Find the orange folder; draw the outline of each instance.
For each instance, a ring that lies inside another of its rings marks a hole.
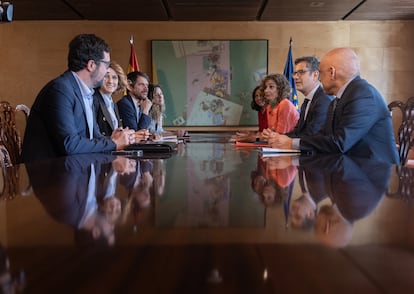
[[[269,147],[268,143],[266,142],[242,142],[236,141],[235,144],[236,146],[243,147]]]

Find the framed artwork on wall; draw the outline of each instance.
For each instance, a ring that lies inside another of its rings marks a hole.
[[[153,82],[160,84],[163,90],[166,106],[165,126],[252,126],[257,125],[257,113],[250,107],[252,91],[259,83],[262,77],[267,74],[268,66],[268,40],[151,40],[153,75]]]

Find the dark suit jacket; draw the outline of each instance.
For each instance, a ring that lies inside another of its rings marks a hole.
[[[300,142],[300,149],[306,151],[322,153],[339,153],[375,159],[393,163],[399,162],[390,113],[384,100],[378,91],[372,86],[358,76],[348,84],[342,96],[338,101],[336,106],[332,129],[334,130],[332,134],[327,133],[326,126],[323,131],[313,136],[302,136]]]
[[[120,116],[124,127],[127,127],[134,130],[148,129],[151,122],[151,117],[141,112],[141,108],[140,110],[139,119],[136,111],[134,103],[131,96],[127,95],[117,102],[118,107]]]
[[[89,138],[89,132],[83,99],[78,84],[70,71],[66,71],[62,75],[48,83],[39,93],[32,107],[28,119],[23,142],[22,155],[22,161],[27,162],[54,157],[74,154],[99,152],[115,150],[117,145],[109,138],[101,135],[95,119],[94,122],[94,132],[92,141]]]
[[[301,117],[298,122],[293,131],[287,134],[290,137],[296,137],[308,136],[316,134],[324,127],[329,106],[333,98],[333,97],[328,95],[324,93],[323,89],[320,85],[314,94],[314,95],[310,103],[307,115],[306,120]]]
[[[137,177],[141,177],[143,173],[148,172],[152,173],[153,171],[153,165],[152,161],[148,160],[137,160],[136,164],[136,168],[135,172],[128,174],[121,175],[119,176],[120,180],[119,181],[120,185],[125,186],[128,190],[132,189],[137,179]]]
[[[311,192],[316,185],[318,193],[321,193],[320,187],[323,186],[325,191],[322,194],[328,195],[334,204],[336,204],[343,217],[349,221],[352,222],[367,216],[378,204],[382,198],[387,188],[391,174],[392,168],[391,164],[381,161],[358,157],[352,157],[344,155],[319,155],[314,158],[307,159],[306,162],[301,160],[301,168],[308,174],[318,175],[318,177],[311,177],[307,178],[307,184]]]
[[[324,184],[324,175],[320,169],[314,168],[314,169],[307,167],[299,166],[298,168],[299,182],[302,192],[308,192],[311,197],[316,204],[328,197]],[[304,185],[306,180],[306,186]]]
[[[96,113],[97,123],[99,127],[99,129],[102,135],[107,136],[111,136],[114,129],[114,126],[110,115],[105,103],[104,99],[99,91],[99,89],[95,89],[94,96],[94,105]],[[118,121],[118,127],[122,127],[122,121],[120,118],[119,111],[117,105],[118,104],[114,104],[114,111]]]
[[[34,192],[36,196],[40,201],[45,209],[56,221],[77,227],[85,211],[88,193],[88,186],[90,178],[92,163],[95,171],[96,188],[95,192],[97,198],[101,192],[101,187],[103,182],[102,177],[106,170],[106,166],[111,165],[111,161],[115,158],[113,155],[94,153],[96,154],[83,154],[64,157],[51,160],[37,161],[26,165],[27,172]]]

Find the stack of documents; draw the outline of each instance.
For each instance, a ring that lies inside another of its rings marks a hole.
[[[152,141],[155,142],[178,142],[178,137],[175,135],[169,135],[167,136],[163,136],[160,138]]]
[[[260,150],[261,156],[266,157],[276,156],[295,155],[299,154],[302,152],[298,149],[286,149],[274,148],[266,147],[262,147],[258,149]]]

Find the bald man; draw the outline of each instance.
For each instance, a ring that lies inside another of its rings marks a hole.
[[[399,163],[390,113],[382,96],[374,87],[360,77],[360,65],[359,60],[355,52],[348,48],[336,48],[329,52],[322,58],[319,69],[321,83],[326,94],[337,96],[331,104],[328,113],[325,127],[318,134],[311,136],[305,136],[295,139],[272,132],[269,136],[269,143],[276,148],[290,149],[295,148],[304,152],[317,153],[344,154],[380,160],[391,163]]]

